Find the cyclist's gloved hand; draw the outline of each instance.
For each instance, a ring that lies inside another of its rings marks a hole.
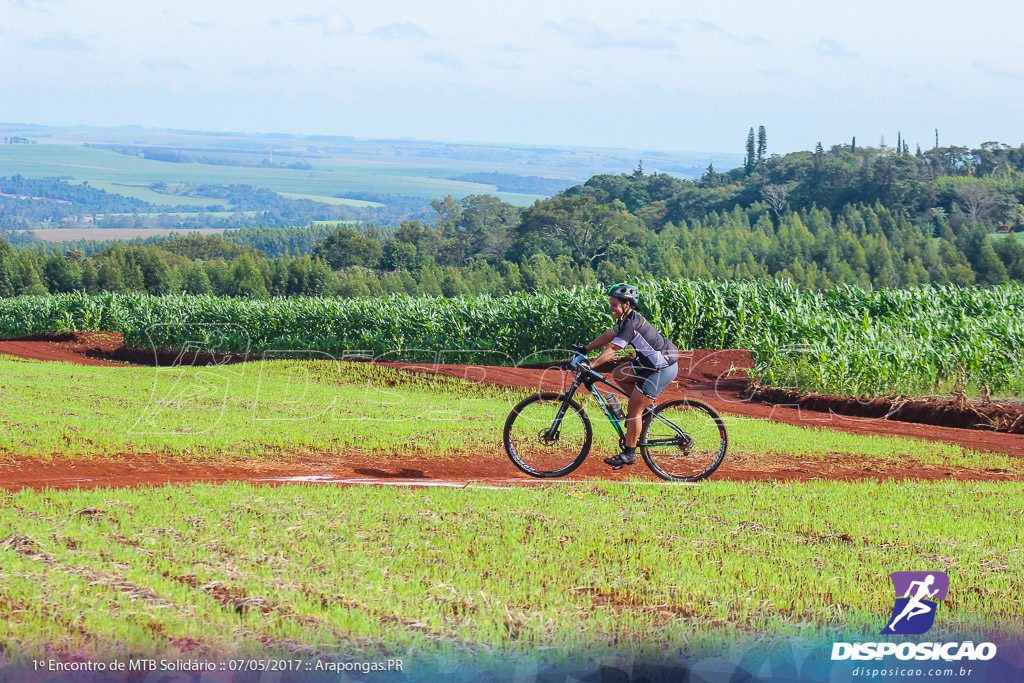
[[[582,355],[586,355],[588,351],[585,345],[574,345],[572,348],[576,353]]]

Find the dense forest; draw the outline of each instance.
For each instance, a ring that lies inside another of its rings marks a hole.
[[[319,294],[354,296],[403,292],[448,296],[516,291],[637,277],[758,279],[786,278],[813,289],[848,283],[871,287],[896,287],[923,284],[991,285],[1024,278],[1024,148],[987,142],[978,149],[951,147],[911,152],[901,140],[895,148],[860,148],[855,143],[778,156],[766,156],[763,129],[756,142],[751,129],[745,165],[723,173],[709,167],[700,179],[683,180],[663,173],[646,174],[641,164],[630,174],[600,175],[522,210],[487,194],[433,201],[430,220],[407,220],[398,224],[243,230],[218,238],[194,236],[149,244],[110,244],[101,249],[35,246],[15,248],[0,240],[0,295],[87,290],[209,293],[256,297]]]

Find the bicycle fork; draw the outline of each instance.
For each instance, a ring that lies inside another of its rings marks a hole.
[[[549,443],[557,440],[559,427],[571,400],[581,383],[580,377],[577,377],[565,394],[554,419],[551,425],[544,434],[545,442]]]

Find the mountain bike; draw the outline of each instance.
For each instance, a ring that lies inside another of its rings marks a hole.
[[[582,385],[591,394],[618,434],[620,448],[625,448],[625,418],[612,393],[607,400],[596,387],[603,384],[623,395],[627,392],[590,367],[585,356],[577,354],[568,365],[566,372],[575,372],[575,378],[566,393],[540,392],[526,398],[513,408],[504,425],[503,439],[506,452],[516,467],[530,476],[542,478],[562,477],[577,469],[587,457],[593,442],[593,427],[583,407],[572,397]],[[710,476],[723,461],[727,448],[727,433],[723,421],[711,407],[690,398],[649,405],[642,415],[642,426],[637,446],[647,466],[658,476],[666,480],[697,481]]]

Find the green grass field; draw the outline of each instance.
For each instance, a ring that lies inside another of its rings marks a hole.
[[[333,452],[355,449],[366,454],[505,458],[500,431],[511,406],[532,392],[446,378],[419,376],[367,364],[326,361],[280,360],[197,368],[94,367],[0,358],[0,396],[6,403],[0,418],[0,462],[12,456],[99,455],[125,451],[253,458],[299,450]],[[730,436],[730,458],[752,458],[781,454],[837,462],[846,457],[871,459],[880,464],[939,465],[1024,472],[1024,464],[1017,459],[939,442],[849,434],[816,427],[802,427],[726,415]],[[595,429],[593,458],[617,453],[617,435],[590,399],[585,401]],[[54,395],[65,397],[57,410],[50,409]]]
[[[196,212],[189,212],[168,212],[164,213],[154,212],[116,213],[103,214],[106,216],[142,216],[154,218],[161,216],[177,216],[181,217],[192,216],[196,216]],[[264,212],[261,210],[239,211],[232,211],[215,211],[202,213],[203,216],[214,218],[224,218],[237,215],[243,215],[249,217],[259,216]]]
[[[207,197],[195,197],[157,192],[149,188],[148,183],[140,182],[119,182],[104,180],[88,180],[91,186],[109,193],[122,195],[158,205],[206,207],[219,204],[224,206],[225,200]],[[87,182],[84,180],[76,181],[76,183]]]
[[[565,483],[508,489],[229,485],[0,493],[0,661],[45,657],[315,657],[329,651],[361,656],[446,653],[464,657],[544,651],[567,659],[578,651],[647,652],[671,659],[742,639],[792,636],[816,640],[879,631],[893,602],[887,573],[907,569],[944,570],[954,579],[933,638],[955,633],[985,638],[1019,628],[1024,582],[1021,483],[885,482],[740,483],[713,479],[694,487],[642,481]],[[246,460],[313,451],[445,458],[505,458],[498,439],[505,415],[524,391],[408,374],[368,365],[286,360],[188,369],[84,366],[0,358],[0,466],[17,466],[20,457],[94,457],[125,450],[183,458],[213,454]],[[932,442],[867,437],[730,418],[731,458],[797,453],[813,461],[853,457],[875,462],[940,463],[1023,471],[1019,461]],[[595,420],[598,442],[613,446],[610,428]]]
[[[1024,242],[1024,232],[1015,232],[1010,234],[1002,233],[995,233],[991,235],[991,239],[995,240],[1012,239],[1016,239],[1019,241]]]
[[[381,207],[385,205],[379,202],[341,198],[319,195],[313,195],[290,193],[280,193],[284,196],[291,199],[304,199],[333,205],[363,207]]]
[[[174,234],[184,237],[192,233],[198,233],[204,235],[214,235],[223,233],[228,229],[220,228],[181,228],[177,229],[165,228],[57,228],[49,229],[34,230],[33,234],[42,242],[54,242],[58,243],[81,240],[101,240],[120,239],[127,240],[137,238],[144,238]]]
[[[458,164],[442,160],[430,166],[425,159],[384,158],[376,159],[335,157],[309,159],[313,170],[226,166],[156,161],[106,150],[70,144],[0,145],[0,167],[5,175],[19,174],[29,177],[60,177],[80,181],[87,180],[98,187],[130,196],[138,196],[138,185],[158,182],[219,185],[244,184],[290,194],[327,197],[354,192],[401,195],[428,198],[440,198],[448,194],[461,198],[470,194],[493,194],[510,203],[526,206],[542,196],[496,192],[494,186],[446,179],[456,169],[462,172],[477,170],[476,165],[469,163]],[[173,201],[175,196],[156,194],[160,203],[189,203]]]
[[[818,639],[879,631],[892,606],[888,572],[913,567],[940,569],[955,577],[933,640],[953,632],[983,637],[1019,629],[1023,569],[1019,519],[1024,497],[1018,486],[991,484],[750,484],[715,482],[697,487],[562,484],[501,490],[380,488],[209,486],[0,494],[0,578],[0,654],[18,660],[56,653],[101,658],[123,656],[303,656],[331,650],[360,654],[556,649],[564,653],[590,649],[655,650],[669,657],[762,634]]]

